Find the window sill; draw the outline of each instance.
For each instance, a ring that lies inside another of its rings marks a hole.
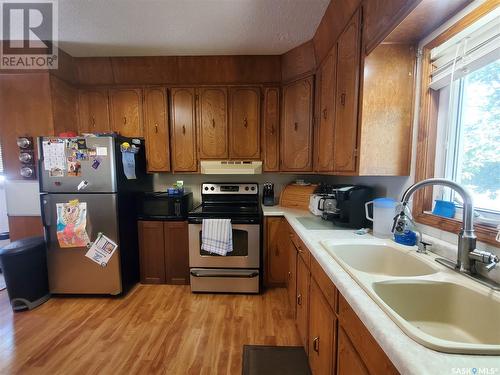
[[[462,227],[462,222],[460,220],[438,216],[423,212],[425,213],[414,214],[415,221],[438,229],[458,234]],[[496,241],[497,229],[493,227],[478,223],[474,223],[474,228],[478,241],[490,244],[496,246],[500,246],[500,243]]]

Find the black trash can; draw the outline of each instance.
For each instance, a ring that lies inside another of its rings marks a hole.
[[[3,272],[10,301],[13,310],[18,311],[28,309],[32,309],[47,301],[50,297],[48,282],[46,255],[46,245],[43,237],[32,237],[20,240],[11,243],[0,250],[0,264]]]

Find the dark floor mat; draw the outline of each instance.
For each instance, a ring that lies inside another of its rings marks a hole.
[[[311,375],[306,354],[302,347],[277,346],[244,345],[243,356],[243,375]]]

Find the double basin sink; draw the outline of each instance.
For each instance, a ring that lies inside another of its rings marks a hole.
[[[414,251],[389,241],[378,241],[378,245],[370,241],[360,240],[355,243],[331,240],[322,242],[323,246],[329,253],[408,336],[423,345],[432,349],[449,353],[500,355],[500,293],[453,272],[435,262],[432,254],[419,254]]]

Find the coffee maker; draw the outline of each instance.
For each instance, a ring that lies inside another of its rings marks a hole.
[[[362,228],[371,227],[371,223],[366,219],[365,210],[365,203],[369,201],[373,198],[374,192],[372,188],[366,186],[356,185],[351,185],[349,186],[339,187],[335,189],[334,198],[336,202],[336,206],[334,210],[329,210],[332,212],[323,212],[323,219],[331,221],[337,226],[351,228]]]
[[[274,195],[274,184],[269,182],[265,182],[263,186],[263,194],[262,199],[264,207],[265,206],[274,206],[275,202]]]

